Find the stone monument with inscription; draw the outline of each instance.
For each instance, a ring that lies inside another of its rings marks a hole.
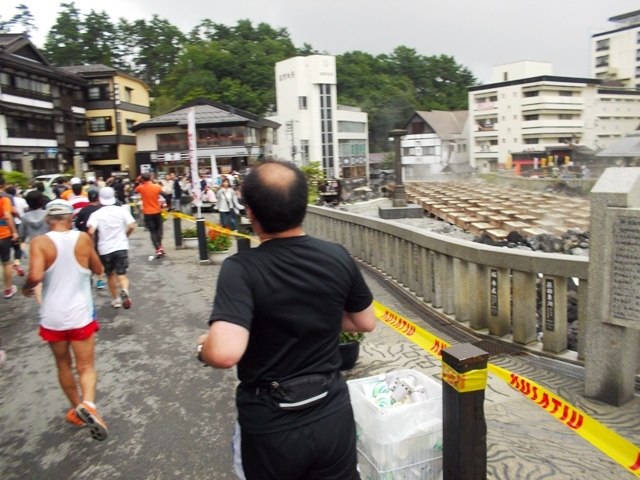
[[[640,362],[640,168],[610,168],[605,171],[591,191],[591,224],[588,313],[586,329],[585,367],[585,395],[612,405],[620,406],[633,398],[635,378]]]

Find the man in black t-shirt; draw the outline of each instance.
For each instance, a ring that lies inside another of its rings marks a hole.
[[[291,163],[268,161],[251,170],[241,189],[249,218],[262,243],[258,248],[244,251],[226,260],[220,270],[209,333],[198,338],[201,359],[206,363],[217,368],[229,368],[237,364],[239,383],[236,394],[238,424],[234,433],[234,457],[237,476],[251,480],[287,480],[292,479],[358,480],[355,426],[346,383],[338,371],[341,359],[338,349],[340,331],[372,331],[376,323],[372,305],[373,298],[355,262],[342,246],[306,236],[301,226],[306,211],[307,183],[303,173]]]

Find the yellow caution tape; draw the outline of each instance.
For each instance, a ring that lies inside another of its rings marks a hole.
[[[442,376],[443,380],[459,392],[464,393],[482,390],[486,389],[488,374],[488,370],[486,368],[473,370],[463,373],[455,372],[447,363],[443,362],[442,365]]]
[[[621,436],[592,418],[560,397],[554,394],[535,382],[493,364],[488,364],[488,370],[520,392],[574,431],[598,449],[640,478],[640,448]],[[373,302],[376,317],[421,347],[434,356],[440,359],[442,349],[451,346],[447,343],[376,301]],[[443,378],[448,374],[443,363]],[[459,384],[460,380],[450,377],[455,382]]]
[[[205,220],[205,226],[213,230],[228,234],[229,235],[247,239],[260,244],[260,240],[254,237],[237,232],[229,230],[221,226]],[[163,217],[171,216],[193,222],[198,221],[195,217],[187,215],[182,213],[176,212],[166,212],[162,212]]]

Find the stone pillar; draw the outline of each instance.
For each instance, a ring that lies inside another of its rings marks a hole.
[[[591,224],[588,307],[585,356],[585,395],[612,405],[620,406],[633,398],[635,377],[638,367],[640,343],[640,168],[607,168],[591,191]]]
[[[579,279],[578,294],[578,320],[577,318],[578,326],[578,359],[585,360],[585,350],[586,330],[588,310],[588,293],[589,289],[588,284],[588,280],[584,279]]]
[[[75,176],[81,179],[82,179],[84,173],[83,168],[83,163],[84,159],[83,155],[79,152],[75,152],[73,156],[73,160],[74,170]]]
[[[442,305],[443,313],[448,314],[454,314],[454,294],[455,290],[453,274],[453,258],[444,254],[440,254],[441,270],[441,277],[440,282],[443,287],[442,299],[443,303]]]
[[[543,350],[555,353],[561,353],[567,349],[567,283],[566,278],[553,276],[544,276],[542,280],[542,304]]]
[[[537,324],[536,317],[537,303],[536,274],[517,271],[512,271],[513,291],[513,341],[525,345],[535,342],[537,339]]]
[[[468,262],[454,257],[453,262],[453,280],[454,314],[458,322],[465,322],[469,321],[469,313],[470,293]]]
[[[503,337],[511,333],[511,279],[509,269],[489,267],[489,293],[488,320],[489,332],[495,336]]]
[[[469,270],[470,296],[470,301],[468,305],[469,311],[469,317],[470,327],[476,330],[487,328],[488,324],[487,314],[488,306],[488,298],[487,267],[484,265],[469,263]]]
[[[420,258],[421,268],[420,272],[421,294],[425,302],[429,303],[432,302],[432,290],[431,279],[432,275],[431,264],[431,256],[429,250],[422,248],[420,250]]]
[[[443,304],[443,292],[444,288],[443,281],[443,275],[442,271],[444,267],[440,258],[442,254],[432,251],[430,254],[430,272],[431,270],[430,280],[432,291],[432,306],[435,308],[441,308]]]
[[[30,182],[34,175],[33,174],[32,161],[32,157],[27,151],[22,155],[21,160],[22,172],[24,173],[28,181]]]

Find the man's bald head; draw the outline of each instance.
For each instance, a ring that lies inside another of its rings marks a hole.
[[[305,216],[308,197],[307,181],[303,173],[292,162],[281,162],[269,160],[252,169],[242,186],[242,196],[265,233],[279,233],[300,226]]]

